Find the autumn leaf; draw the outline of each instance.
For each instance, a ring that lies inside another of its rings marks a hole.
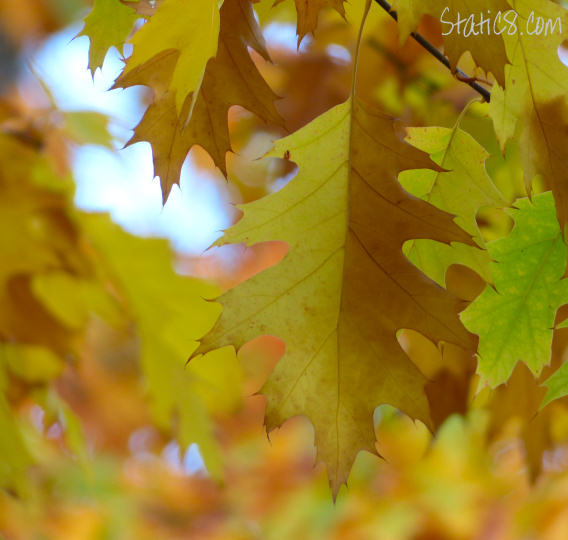
[[[165,0],[159,6],[146,24],[141,27],[130,40],[133,46],[133,53],[128,59],[123,71],[125,75],[157,55],[169,50],[179,51],[169,86],[175,100],[176,109],[179,114],[188,95],[198,90],[201,84],[207,61],[216,55],[219,33],[220,18],[219,11],[223,0],[200,0],[198,9],[195,3],[184,0]]]
[[[229,181],[232,200],[245,200],[242,217],[217,244],[235,243],[202,256],[173,255],[166,241],[132,237],[103,215],[88,215],[74,206],[73,153],[77,145],[99,144],[112,149],[108,116],[90,111],[64,110],[44,80],[21,79],[14,68],[30,49],[25,43],[70,22],[65,15],[84,8],[84,0],[0,2],[2,67],[0,121],[0,536],[15,538],[252,538],[474,538],[561,537],[568,519],[567,492],[568,406],[566,253],[568,112],[564,60],[567,16],[558,0],[497,0],[397,0],[401,38],[421,24],[424,38],[400,48],[387,2],[325,0],[280,2],[273,0],[94,0],[83,30],[91,42],[89,67],[98,68],[113,45],[123,54],[135,50],[116,86],[148,86],[149,107],[130,142],[150,141],[165,201],[192,146],[199,145]],[[514,28],[509,15],[500,33],[471,34],[471,22],[448,33],[448,24],[435,19],[471,21],[512,8],[519,14]],[[335,496],[349,475],[349,489],[334,509],[327,496],[323,469],[312,470],[314,431],[318,459],[325,461]],[[505,201],[525,197],[526,187],[550,191],[502,212]],[[378,101],[417,127],[406,129],[371,105]],[[54,58],[48,49],[30,63],[35,78]],[[472,81],[482,68],[497,79],[491,91]],[[466,115],[472,88],[489,103]],[[436,51],[442,40],[426,41],[441,24],[447,65]],[[299,39],[312,34],[297,50],[288,40],[295,24]],[[297,133],[272,142],[284,122]],[[287,423],[267,440],[261,424],[264,413],[268,429]],[[526,34],[540,23],[549,34]],[[458,62],[471,79],[452,73]],[[213,300],[223,291],[224,312]]]
[[[568,112],[566,108],[566,97],[568,90],[568,70],[558,58],[558,48],[567,37],[568,13],[558,5],[546,0],[531,1],[521,0],[511,0],[511,5],[518,14],[517,26],[519,31],[510,36],[507,31],[503,35],[511,65],[506,68],[506,81],[504,87],[495,86],[492,91],[490,114],[493,119],[496,132],[503,150],[508,140],[516,136],[522,147],[521,157],[527,189],[530,194],[532,181],[539,173],[555,195],[558,219],[564,228],[568,220],[568,195],[563,180],[568,172],[566,164],[566,151],[568,140]],[[554,24],[556,28],[548,35],[533,35],[539,17]]]
[[[125,42],[133,28],[134,23],[139,17],[133,9],[117,0],[94,0],[93,8],[86,18],[84,27],[77,36],[86,36],[90,39],[89,56],[89,68],[93,74],[97,68],[101,68],[106,55],[109,49],[114,46],[121,53]]]
[[[267,123],[282,125],[282,121],[274,105],[275,95],[259,73],[247,50],[249,46],[269,61],[262,35],[254,17],[250,0],[226,0],[221,10],[219,46],[217,56],[209,62],[197,98],[188,95],[180,115],[178,114],[173,93],[167,89],[177,62],[178,53],[172,49],[156,56],[143,65],[124,74],[115,83],[115,87],[126,87],[141,84],[149,85],[154,91],[154,99],[137,128],[129,144],[148,140],[152,145],[155,175],[160,177],[164,203],[174,184],[178,183],[183,163],[190,149],[197,144],[203,147],[211,156],[215,164],[226,175],[226,153],[231,150],[228,126],[228,111],[231,106],[239,105],[254,113]]]
[[[392,120],[354,97],[327,112],[292,135],[278,141],[267,157],[287,156],[299,165],[298,175],[278,193],[242,206],[244,216],[218,243],[245,243],[249,245],[267,241],[287,242],[290,250],[282,262],[229,291],[223,298],[224,311],[218,323],[202,343],[201,351],[232,343],[239,347],[256,336],[269,333],[285,340],[286,351],[262,391],[267,397],[266,426],[270,430],[294,415],[307,415],[314,425],[319,458],[326,463],[334,495],[345,480],[359,450],[375,451],[372,412],[380,403],[389,403],[430,425],[428,404],[424,390],[426,379],[403,352],[395,335],[400,328],[416,329],[434,342],[445,341],[472,348],[472,336],[463,328],[457,316],[459,301],[416,269],[402,254],[402,243],[413,238],[429,238],[448,243],[453,241],[472,242],[469,236],[455,225],[451,216],[404,192],[395,179],[402,169],[434,166],[426,156],[399,139],[394,129]]]
[[[431,240],[412,240],[406,245],[405,252],[413,263],[440,285],[444,285],[446,270],[453,264],[462,264],[474,270],[487,281],[491,280],[489,270],[490,256],[484,248],[485,244],[476,221],[477,212],[483,207],[504,205],[505,201],[487,174],[485,163],[490,154],[477,143],[473,137],[459,127],[459,120],[452,129],[439,127],[417,128],[409,128],[406,140],[421,150],[430,154],[432,159],[445,171],[420,170],[404,172],[399,179],[406,190],[443,210],[456,215],[456,223],[473,237],[479,247],[462,244],[445,245]]]
[[[404,43],[409,36],[411,32],[415,30],[422,16],[428,14],[440,21],[456,22],[459,13],[464,18],[474,17],[477,22],[481,13],[488,18],[490,13],[496,15],[500,10],[503,14],[511,9],[506,0],[450,0],[443,2],[436,0],[394,0],[393,7],[398,13],[399,33],[400,44]],[[441,28],[444,35],[444,51],[454,69],[465,52],[469,51],[477,65],[487,73],[491,72],[501,85],[505,86],[505,67],[508,61],[502,35],[493,31],[493,24],[491,23],[491,32],[481,31],[477,29],[473,32],[469,32],[464,28],[450,28],[447,23]]]
[[[488,244],[489,253],[495,262],[491,263],[492,284],[462,314],[462,320],[468,329],[480,336],[478,373],[493,388],[509,379],[518,360],[524,362],[537,377],[549,362],[555,315],[559,307],[568,302],[568,280],[562,278],[566,264],[566,249],[556,218],[552,195],[548,192],[535,196],[533,205],[528,199],[520,199],[509,212],[516,224],[509,236]]]

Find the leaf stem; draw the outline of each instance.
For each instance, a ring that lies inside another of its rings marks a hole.
[[[475,79],[468,76],[462,71],[457,68],[453,70],[447,57],[423,36],[417,32],[412,32],[411,35],[417,42],[440,62],[454,73],[457,79],[467,84],[482,96],[485,101],[489,103],[491,98],[491,92],[477,83]],[[396,21],[398,21],[398,17],[397,12],[393,10],[390,4],[385,0],[373,0],[381,7]]]

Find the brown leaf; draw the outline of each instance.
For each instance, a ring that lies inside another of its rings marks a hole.
[[[259,116],[264,122],[282,125],[282,121],[274,105],[275,95],[259,73],[247,50],[249,46],[268,61],[269,57],[249,0],[226,0],[222,7],[219,45],[217,56],[209,61],[199,93],[194,101],[193,93],[186,100],[179,116],[176,111],[175,96],[168,89],[179,51],[173,50],[164,51],[141,66],[133,69],[116,81],[115,87],[127,87],[141,84],[149,86],[154,90],[154,101],[135,130],[135,134],[128,144],[144,141],[150,142],[153,150],[155,175],[160,177],[164,204],[174,184],[178,184],[182,165],[192,145],[201,145],[211,156],[215,164],[226,175],[226,154],[231,148],[228,125],[228,111],[231,106],[239,105]]]

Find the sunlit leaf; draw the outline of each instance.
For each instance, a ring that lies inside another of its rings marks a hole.
[[[544,367],[550,362],[550,352],[555,315],[559,307],[568,302],[568,280],[563,278],[566,261],[566,248],[556,218],[553,198],[549,192],[535,197],[532,204],[527,198],[517,201],[510,213],[516,224],[509,236],[488,245],[489,252],[494,261],[490,267],[493,285],[488,285],[483,293],[462,313],[462,319],[469,330],[480,336],[478,374],[492,386],[506,382],[517,362],[524,361],[535,375],[539,375]]]

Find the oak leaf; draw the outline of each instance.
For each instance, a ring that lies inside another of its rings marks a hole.
[[[251,47],[268,61],[269,58],[260,29],[254,18],[251,2],[247,0],[226,0],[221,10],[219,45],[217,56],[209,61],[196,99],[189,95],[179,115],[176,107],[174,94],[169,88],[169,82],[173,75],[179,54],[176,50],[164,51],[142,65],[122,75],[115,83],[115,87],[125,87],[142,84],[152,87],[155,97],[135,131],[134,135],[128,144],[149,140],[153,151],[155,175],[160,177],[164,203],[174,184],[178,183],[183,162],[192,146],[201,145],[211,156],[215,164],[226,175],[226,153],[231,150],[227,115],[231,106],[239,105],[254,113],[266,122],[281,125],[282,121],[274,105],[275,95],[259,73],[246,48]]]
[[[129,42],[133,45],[133,53],[128,59],[124,69],[125,74],[142,65],[161,52],[173,49],[179,51],[169,86],[174,96],[177,112],[181,112],[182,107],[188,95],[199,89],[208,60],[216,55],[218,42],[220,20],[219,9],[223,0],[200,0],[199,4],[185,0],[164,0],[146,23],[134,35]]]
[[[400,348],[395,335],[400,328],[416,329],[434,342],[445,341],[471,348],[473,339],[458,321],[459,301],[420,272],[402,255],[402,243],[413,238],[430,238],[445,242],[460,241],[471,243],[470,237],[453,223],[451,216],[404,192],[396,180],[397,173],[406,168],[424,168],[432,165],[426,156],[397,138],[390,118],[352,98],[324,114],[288,138],[280,139],[269,156],[282,156],[286,151],[299,166],[299,174],[280,192],[241,207],[245,216],[227,232],[220,243],[283,241],[289,244],[289,252],[282,262],[229,291],[223,298],[224,311],[215,329],[203,339],[202,350],[233,343],[238,347],[258,335],[270,333],[286,341],[286,352],[262,391],[267,397],[266,423],[269,430],[295,415],[307,415],[314,424],[319,458],[326,462],[334,494],[345,480],[359,450],[374,451],[373,409],[381,403],[389,403],[430,425],[427,399],[423,388],[427,381]]]
[[[483,293],[462,313],[462,320],[469,330],[479,335],[478,373],[492,388],[507,381],[518,361],[524,362],[537,377],[550,361],[553,330],[556,311],[568,301],[568,279],[562,279],[566,263],[566,247],[555,216],[553,196],[549,192],[535,196],[533,205],[528,199],[520,199],[509,212],[516,224],[509,236],[488,244],[489,253],[495,262],[491,263],[492,286],[488,285]]]
[[[443,210],[456,215],[456,223],[473,237],[479,247],[457,244],[449,246],[430,240],[415,240],[408,243],[405,248],[405,252],[412,262],[437,283],[444,285],[446,270],[453,264],[462,264],[474,270],[487,281],[491,279],[489,269],[490,257],[485,249],[485,244],[476,221],[477,213],[481,207],[505,205],[505,201],[487,173],[485,163],[489,154],[473,137],[459,127],[459,120],[453,128],[432,127],[422,128],[409,128],[406,140],[429,155],[444,171],[419,170],[404,172],[399,179],[406,190]]]
[[[106,55],[109,49],[114,46],[121,53],[125,41],[128,37],[138,16],[135,10],[117,0],[95,0],[91,11],[84,20],[85,24],[78,36],[88,36],[90,41],[89,54],[89,68],[93,74],[96,69],[102,67]]]
[[[285,157],[298,164],[299,174],[279,192],[240,207],[245,215],[217,244],[236,243],[254,244],[267,241],[287,242],[290,250],[282,261],[229,291],[223,296],[224,312],[211,333],[203,339],[200,352],[228,344],[240,346],[261,334],[273,334],[286,342],[286,352],[262,390],[267,399],[266,424],[269,430],[296,415],[308,415],[314,426],[319,458],[326,463],[334,495],[346,478],[359,450],[376,451],[372,417],[374,408],[386,402],[431,425],[425,387],[427,380],[404,353],[397,340],[397,331],[404,328],[414,329],[436,343],[446,341],[471,349],[474,340],[456,317],[461,305],[457,298],[427,278],[401,253],[404,242],[413,238],[430,238],[445,242],[460,241],[472,244],[472,239],[453,222],[452,216],[406,193],[396,181],[397,173],[408,168],[423,168],[434,166],[427,156],[398,138],[392,119],[353,97],[322,115],[292,135],[278,141],[267,157]]]

